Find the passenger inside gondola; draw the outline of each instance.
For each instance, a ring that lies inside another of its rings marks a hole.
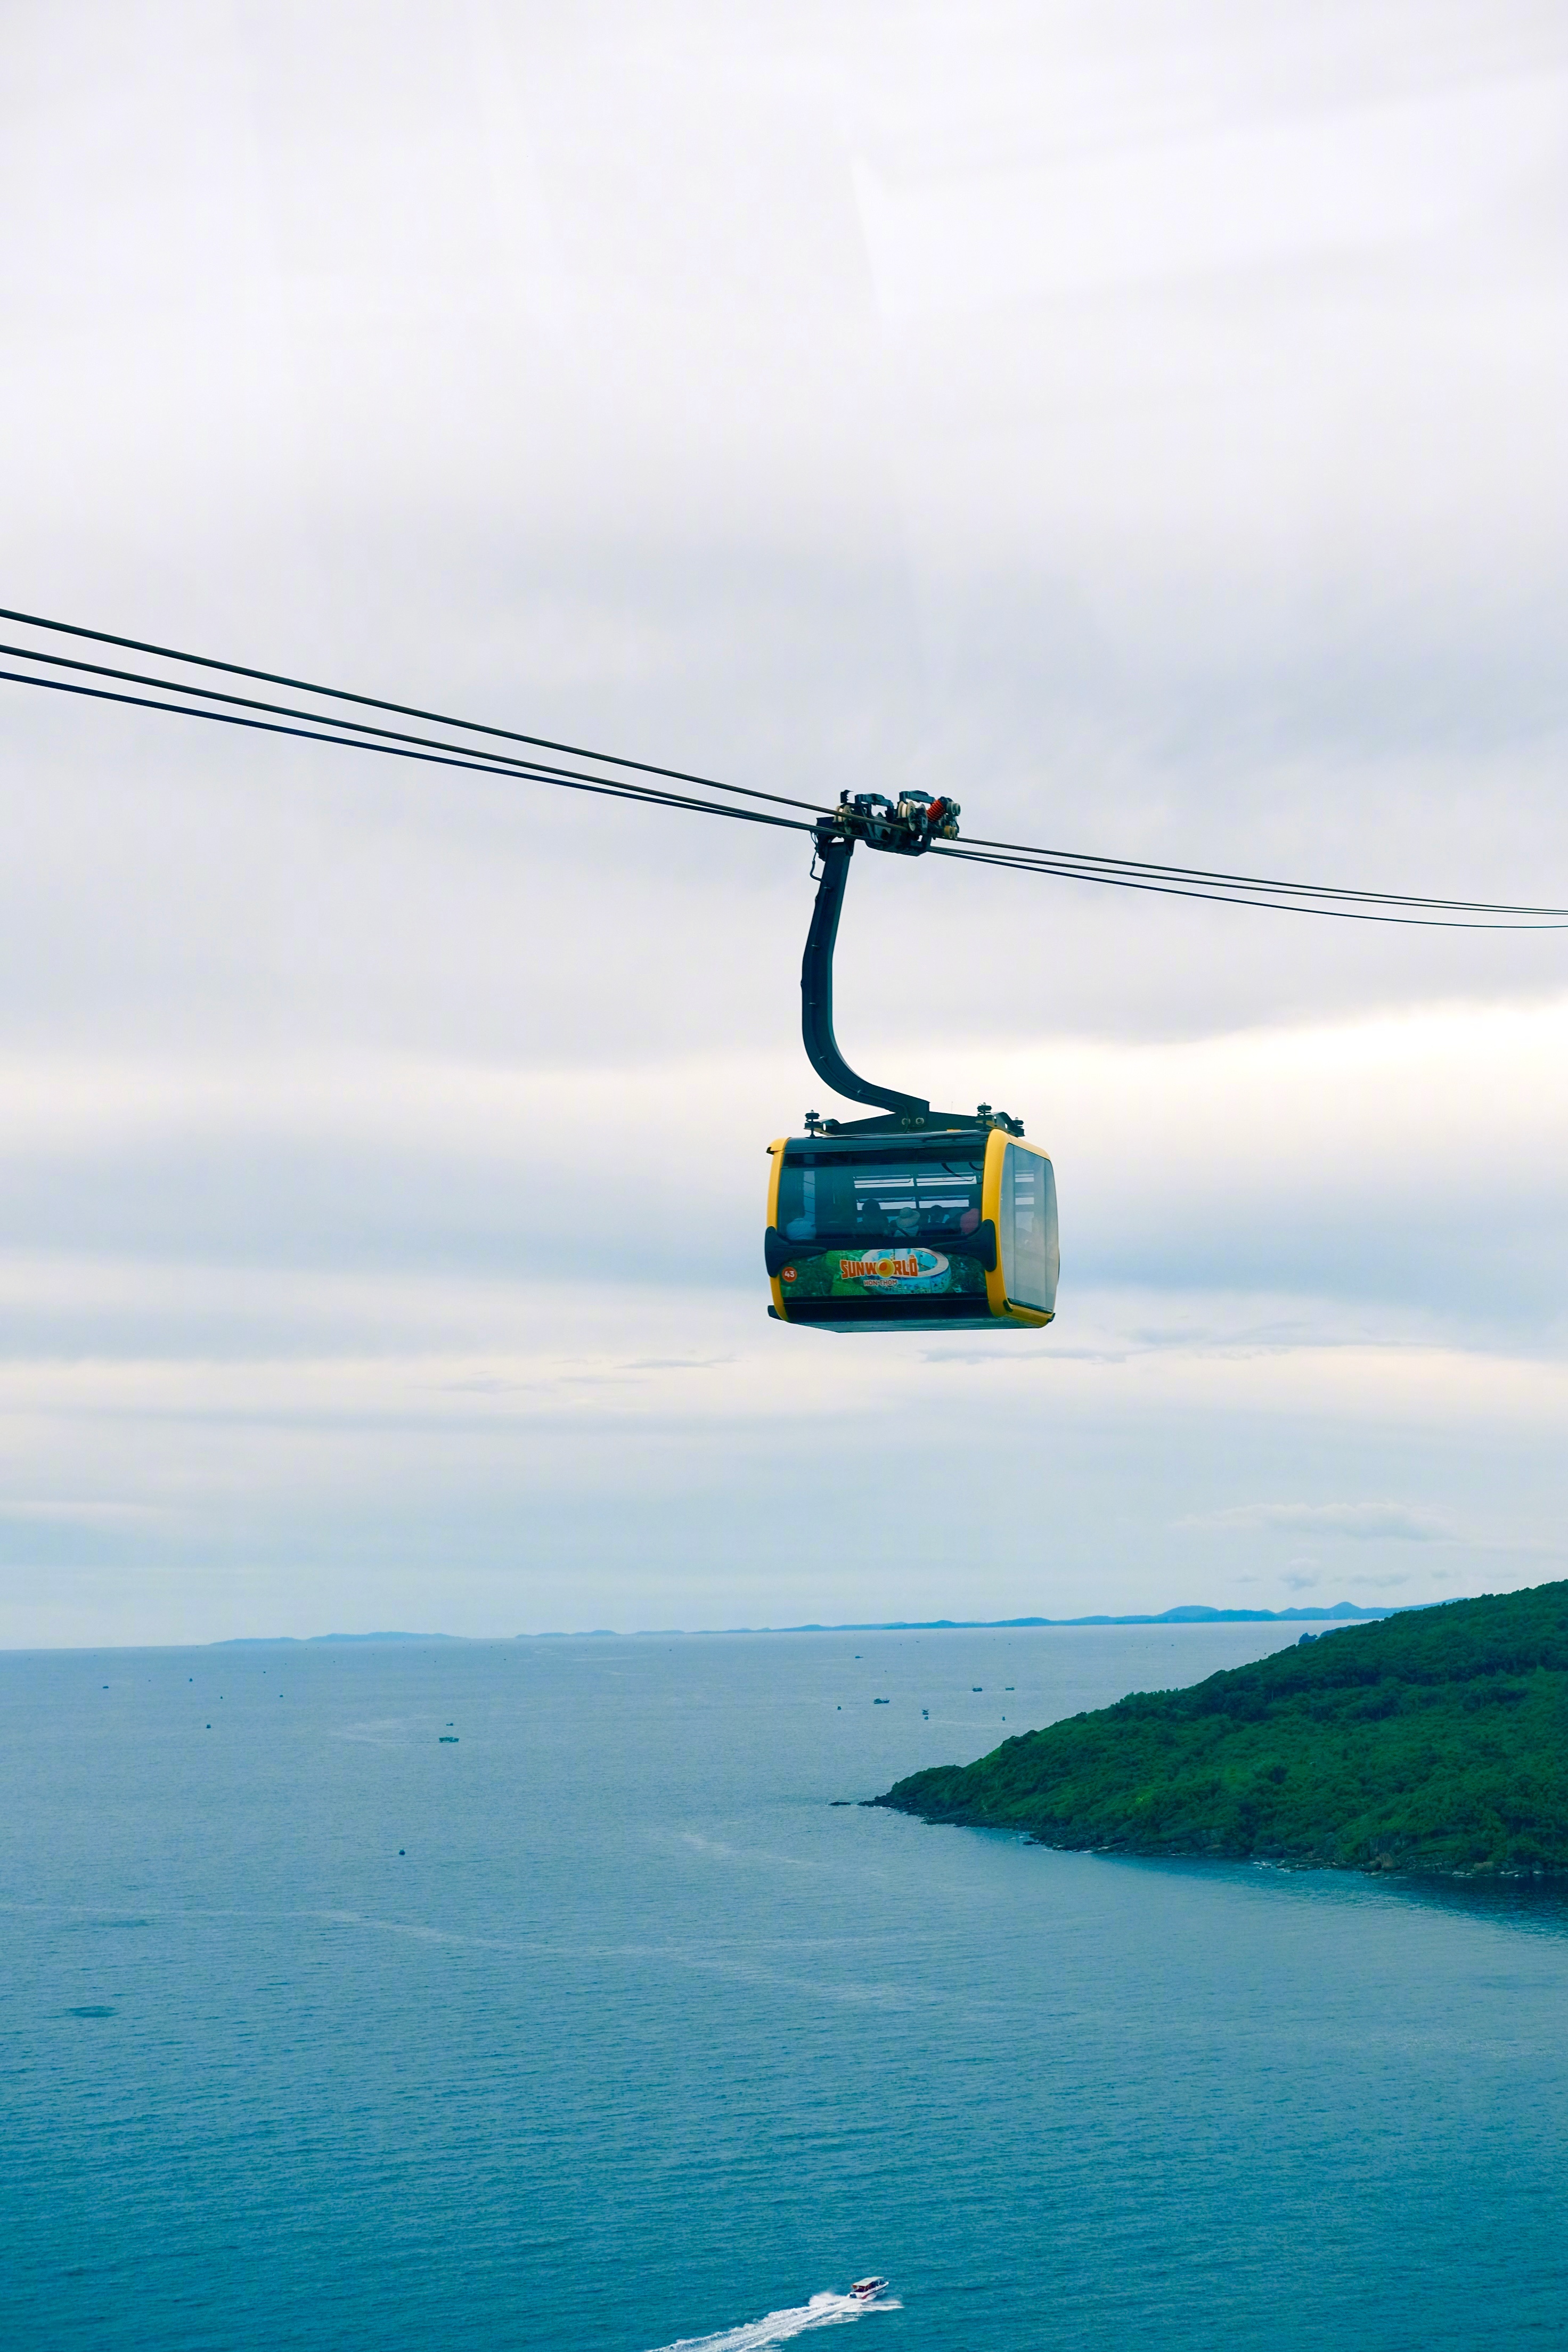
[[[780,1230],[795,1242],[951,1241],[973,1234],[981,1222],[982,1162],[977,1159],[935,1159],[879,1165],[825,1155],[816,1165],[787,1160],[782,1174],[779,1206]]]

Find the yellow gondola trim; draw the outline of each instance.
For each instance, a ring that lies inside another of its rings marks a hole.
[[[781,1137],[771,1142],[767,1148],[772,1160],[767,1199],[766,1222],[770,1228],[777,1228],[779,1194],[787,1138]],[[782,1283],[777,1276],[769,1278],[773,1306],[780,1318],[789,1320]]]
[[[983,1169],[981,1213],[983,1220],[989,1220],[997,1236],[995,1268],[987,1271],[985,1278],[988,1312],[991,1319],[1009,1320],[1001,1242],[1001,1195],[1005,1150],[1008,1138],[1000,1130],[993,1129],[987,1139]]]

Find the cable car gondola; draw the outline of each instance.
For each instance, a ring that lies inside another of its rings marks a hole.
[[[909,793],[895,804],[879,793],[849,796],[813,828],[821,872],[802,969],[803,1034],[807,1057],[824,1082],[849,1099],[881,1107],[882,1115],[846,1122],[807,1111],[805,1135],[776,1139],[768,1148],[771,1160],[764,1250],[773,1318],[835,1332],[900,1329],[1039,1328],[1054,1318],[1059,1254],[1054,1171],[1047,1153],[1024,1139],[1023,1123],[982,1103],[973,1115],[934,1111],[928,1101],[864,1081],[845,1063],[835,1039],[832,1017],[832,960],[849,863],[857,842],[898,855],[921,855],[936,840],[956,837],[958,808],[952,802]]]

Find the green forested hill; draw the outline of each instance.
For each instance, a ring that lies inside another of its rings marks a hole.
[[[1028,1831],[1054,1846],[1425,1871],[1568,1870],[1568,1581],[1453,1603],[1337,1632],[1183,1690],[1133,1694],[1114,1706],[1012,1738],[971,1766],[930,1769],[902,1780],[875,1802],[934,1821]]]

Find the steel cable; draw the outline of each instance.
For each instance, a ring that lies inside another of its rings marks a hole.
[[[1162,896],[1248,907],[1261,910],[1409,927],[1509,932],[1568,929],[1568,910],[1520,908],[1521,915],[1562,914],[1562,920],[1492,921],[1439,915],[1399,914],[1378,911],[1375,907],[1322,903],[1321,898],[1304,905],[1280,897],[1259,898],[1242,891],[1228,891],[1138,878],[1132,874],[1102,872],[1090,866],[999,856],[984,850],[960,848],[945,843],[932,845],[931,853],[974,863]],[[1457,902],[1399,900],[1395,904],[1432,905]]]
[[[514,781],[524,772],[518,766],[488,762],[482,751],[462,756],[459,746],[444,754],[418,751],[408,745],[249,718],[236,712],[203,709],[93,688],[61,679],[41,678],[0,669],[0,682],[12,682],[92,699],[159,711],[287,737]],[[632,785],[574,776],[563,772],[540,778],[566,789],[615,799],[678,809],[809,834],[814,828],[803,821]]]
[[[189,678],[155,677],[16,644],[0,643],[0,656],[154,689],[152,696],[129,694],[16,670],[0,671],[0,679],[100,700],[393,756],[470,772],[531,781],[609,798],[810,832],[813,824],[732,804],[742,800],[825,815],[819,803],[445,714],[8,608],[0,608],[0,619],[77,639],[138,652],[164,662],[265,683],[361,710],[374,710],[629,772],[607,777],[486,746],[470,746],[374,724],[356,716],[310,710],[226,691]],[[1568,929],[1568,908],[1437,898],[1315,884],[975,838],[963,844],[931,843],[934,853],[974,863],[1153,895],[1407,927],[1497,930]],[[629,775],[662,779],[664,783],[637,783]],[[670,792],[669,784],[692,785],[694,792]]]
[[[744,797],[745,788],[694,773],[593,751],[568,742],[541,738],[482,722],[470,721],[417,707],[325,686],[295,677],[6,608],[0,608],[0,619],[92,642],[109,645],[189,666],[248,678],[337,701],[459,729],[598,762]]]
[[[169,692],[200,695],[202,698],[273,716],[302,719],[312,728],[335,731],[335,740],[363,742],[363,748],[375,748],[371,739],[480,758],[494,764],[494,772],[507,772],[551,782],[595,784],[611,781],[586,776],[582,772],[500,751],[470,751],[470,748],[353,719],[334,719],[327,715],[224,692],[216,688],[190,685],[68,657],[44,654],[0,640],[0,654]],[[780,806],[818,811],[815,803],[760,792],[747,795]],[[624,785],[625,796],[663,800],[672,798],[652,786]],[[0,674],[10,681],[42,685],[53,682],[10,672]],[[673,796],[678,805],[694,804],[688,796]],[[173,708],[154,702],[144,707]]]

